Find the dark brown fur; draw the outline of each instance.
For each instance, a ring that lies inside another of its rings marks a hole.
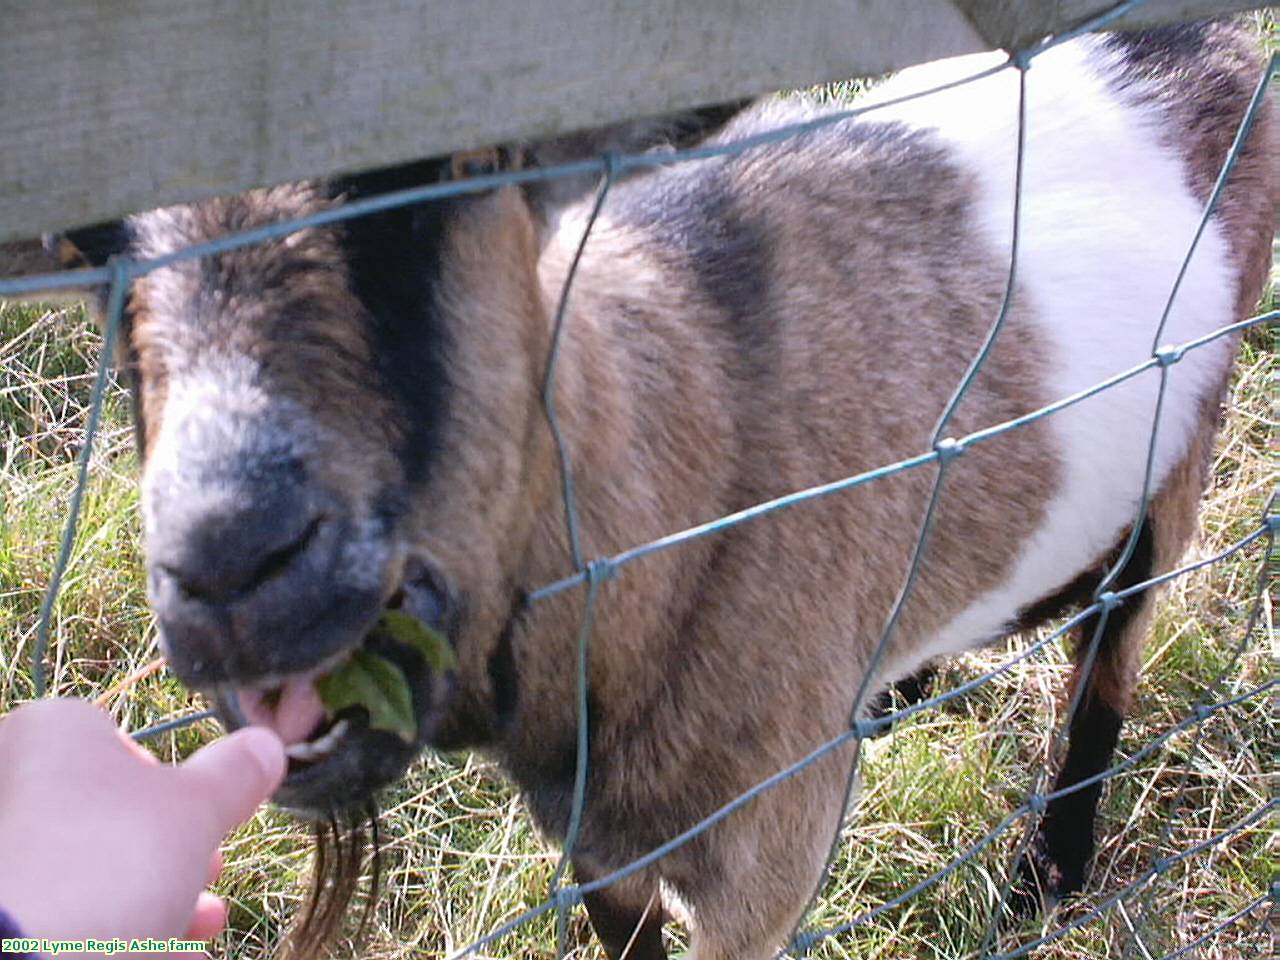
[[[314,825],[315,852],[310,888],[302,910],[291,924],[276,956],[280,960],[309,960],[328,955],[337,939],[349,925],[349,908],[368,873],[367,891],[363,908],[352,938],[357,944],[366,933],[380,893],[381,879],[381,854],[378,833],[378,810],[371,804],[368,810],[359,814],[334,815],[328,821]]]
[[[1184,158],[1189,188],[1200,201],[1207,203],[1261,73],[1255,38],[1229,19],[1203,24],[1175,26],[1133,35],[1117,34],[1110,43],[1129,54],[1123,82],[1126,94],[1134,103],[1157,105],[1169,118],[1161,138]],[[1276,229],[1276,211],[1280,203],[1280,157],[1275,126],[1271,120],[1274,97],[1269,97],[1259,118],[1258,129],[1246,140],[1230,189],[1223,196],[1216,210],[1240,268],[1237,314],[1242,317],[1254,308],[1271,266],[1271,241]]]

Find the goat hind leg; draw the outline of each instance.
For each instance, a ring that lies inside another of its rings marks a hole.
[[[1069,723],[1067,752],[1053,787],[1054,794],[1077,786],[1107,769],[1118,742],[1121,726],[1137,677],[1138,660],[1151,619],[1151,597],[1144,592],[1108,612],[1100,631],[1095,617],[1077,627],[1074,670],[1068,699],[1077,701]],[[1019,864],[1012,905],[1015,916],[1033,916],[1042,900],[1051,904],[1082,889],[1094,846],[1094,825],[1103,783],[1097,781],[1050,800],[1030,849]],[[1150,520],[1144,520],[1132,555],[1116,579],[1112,589],[1122,589],[1150,578],[1154,564],[1154,539]]]
[[[1074,786],[1108,769],[1139,675],[1142,654],[1154,611],[1156,590],[1146,590],[1128,599],[1123,606],[1113,609],[1098,641],[1093,668],[1084,675],[1096,621],[1085,622],[1080,631],[1071,690],[1082,690],[1070,727],[1067,755],[1054,786],[1055,792]],[[1020,865],[1012,903],[1015,915],[1026,916],[1035,913],[1043,899],[1053,902],[1082,888],[1094,848],[1094,825],[1102,784],[1095,783],[1050,802],[1030,852]],[[1206,409],[1200,429],[1185,455],[1151,503],[1133,554],[1112,587],[1120,590],[1175,569],[1196,531],[1199,501],[1208,479],[1208,469],[1218,418]]]

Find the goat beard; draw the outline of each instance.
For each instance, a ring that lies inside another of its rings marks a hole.
[[[360,889],[368,865],[369,882],[358,924],[351,934],[351,939],[358,943],[368,930],[381,891],[381,855],[377,804],[372,800],[360,811],[331,814],[327,820],[314,824],[315,851],[310,888],[305,905],[288,930],[276,960],[311,960],[329,955],[338,938],[346,929],[350,906]]]

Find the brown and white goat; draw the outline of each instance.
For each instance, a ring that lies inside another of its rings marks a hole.
[[[540,401],[554,309],[586,218],[585,204],[549,219],[525,191],[512,187],[365,217],[150,273],[133,285],[123,347],[138,390],[150,594],[171,664],[187,682],[222,698],[236,690],[246,713],[304,747],[277,799],[310,812],[358,804],[401,773],[421,746],[480,748],[500,758],[548,835],[565,835],[576,765],[575,651],[583,598],[579,590],[527,605],[526,594],[571,570],[556,451]],[[617,183],[588,242],[571,294],[555,384],[588,557],[600,557],[782,494],[916,455],[999,311],[1010,260],[1018,75],[1009,72],[731,157],[679,164]],[[903,473],[646,557],[602,585],[589,652],[590,773],[574,868],[593,879],[642,855],[840,732],[902,581],[932,480],[932,467]],[[1036,58],[1029,71],[1021,243],[1016,291],[1003,333],[948,429],[955,437],[1022,415],[1144,360],[1185,251],[1259,72],[1247,37],[1223,23],[1074,41]],[[1139,504],[1159,374],[1154,370],[1070,409],[966,450],[951,466],[919,577],[873,681],[879,689],[937,657],[978,646],[1089,595],[1130,530]],[[817,762],[638,874],[585,899],[607,953],[660,959],[662,910],[645,911],[661,883],[689,906],[698,960],[767,958],[782,945],[817,883],[843,804],[852,745]],[[1270,118],[1262,116],[1197,251],[1162,336],[1176,344],[1247,315],[1263,286],[1278,203]],[[1234,344],[1223,338],[1172,367],[1152,470],[1153,497],[1120,587],[1171,569],[1191,537]],[[327,733],[312,679],[359,644],[389,603],[443,626],[461,666],[445,684],[409,649],[384,648],[412,678],[419,739],[410,746],[353,718],[340,736]],[[448,160],[165,209],[70,235],[91,261],[117,250],[144,257],[445,174]],[[1152,600],[1145,592],[1110,612],[1071,730],[1061,787],[1106,768],[1133,690]],[[1060,897],[1085,881],[1098,786],[1050,804],[1026,874]],[[743,111],[712,139],[726,142],[813,113],[801,103],[776,101]],[[999,60],[981,56],[906,72],[878,92],[881,98],[974,72]]]

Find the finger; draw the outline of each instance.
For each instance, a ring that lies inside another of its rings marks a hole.
[[[224,900],[205,890],[199,894],[185,938],[195,940],[209,940],[218,935],[226,925],[228,912]]]
[[[58,698],[31,702],[0,718],[0,753],[5,761],[0,768],[11,767],[13,757],[21,751],[28,771],[41,771],[41,775],[56,779],[58,769],[70,766],[78,770],[90,766],[99,770],[117,763],[124,753],[115,724],[106,712],[85,701],[72,698]]]
[[[118,731],[120,739],[134,756],[148,763],[155,764],[159,763],[158,758],[134,739],[125,731],[121,729]]]
[[[215,850],[211,856],[210,860],[207,884],[211,886],[216,882],[221,873],[223,866],[223,858],[220,850]]]
[[[268,798],[283,779],[287,763],[282,742],[275,733],[265,727],[248,727],[222,738],[203,748],[177,768],[186,796],[202,798],[198,809],[207,813],[207,823],[214,833],[210,841],[215,842],[236,826],[249,818],[257,807]]]
[[[35,701],[25,704],[3,718],[4,730],[11,736],[26,735],[31,731],[37,731],[53,743],[64,737],[67,741],[101,743],[106,737],[116,737],[116,727],[107,712],[85,701],[73,698],[54,698]]]

